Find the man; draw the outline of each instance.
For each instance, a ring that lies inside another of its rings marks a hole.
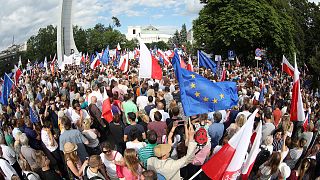
[[[157,143],[161,143],[162,136],[167,134],[166,133],[167,126],[166,122],[162,121],[160,120],[162,120],[162,116],[160,112],[158,111],[157,110],[154,114],[154,117],[155,121],[149,122],[147,126],[148,130],[153,131],[155,131],[157,135],[158,139],[157,137]]]
[[[9,163],[15,170],[19,175],[21,179],[22,177],[22,171],[17,161],[15,151],[10,147],[6,145],[5,144],[5,139],[1,134],[0,137],[0,146],[2,150],[2,154],[1,158],[2,157],[9,162]]]
[[[157,102],[157,107],[151,110],[150,113],[150,119],[153,121],[155,121],[154,117],[154,113],[157,111],[161,113],[162,117],[162,120],[160,121],[166,122],[166,120],[170,118],[169,114],[168,113],[164,111],[164,104],[160,101]]]
[[[0,147],[0,171],[1,169],[0,173],[4,178],[6,180],[10,180],[16,178],[17,178],[18,175],[14,168],[11,166],[7,160],[3,158],[3,156],[2,147]]]
[[[217,110],[214,114],[214,116],[213,123],[209,126],[208,133],[211,139],[211,149],[214,149],[219,143],[219,142],[223,135],[224,129],[224,124],[222,123],[218,123],[221,121],[222,117],[221,113],[218,111]]]
[[[150,116],[150,111],[156,107],[154,103],[154,99],[153,96],[148,96],[148,102],[147,107],[146,105],[144,109],[147,115]]]
[[[124,138],[123,136],[125,143],[128,139],[128,136],[131,130],[132,129],[136,127],[141,134],[141,137],[142,135],[143,139],[146,139],[146,136],[144,128],[142,125],[136,123],[136,114],[132,112],[129,112],[128,115],[127,114],[130,124],[130,125],[125,128],[124,131]]]
[[[172,118],[166,119],[166,123],[168,127],[173,121],[179,120],[183,120],[181,119],[183,118],[179,117],[179,113],[180,113],[179,107],[173,107],[171,112],[172,114]]]
[[[104,165],[102,163],[101,159],[99,155],[93,155],[89,157],[88,162],[88,166],[84,168],[83,173],[83,175],[87,177],[89,179],[98,179],[105,180],[106,174],[104,173],[105,171],[103,170],[102,169],[104,169]],[[100,171],[100,169],[102,170],[103,171]]]
[[[275,106],[275,110],[273,111],[274,123],[275,127],[278,127],[278,125],[280,122],[282,115],[279,104],[276,104]]]
[[[272,116],[271,112],[266,112],[264,115],[264,119],[265,123],[262,126],[262,142],[264,142],[264,140],[265,140],[267,136],[271,135],[275,128],[274,124],[273,124],[271,119],[272,117]]]
[[[66,117],[62,117],[61,120],[62,125],[63,123],[64,130],[61,134],[59,138],[59,143],[60,151],[63,151],[64,144],[67,142],[75,143],[78,147],[77,149],[77,153],[81,161],[84,162],[88,156],[84,144],[89,144],[89,141],[83,136],[79,130],[75,129],[71,129],[71,121]]]
[[[136,102],[137,105],[139,109],[139,111],[144,110],[144,109],[148,104],[148,97],[143,95],[141,95],[137,97]]]
[[[19,139],[21,146],[21,153],[23,156],[27,161],[30,166],[31,169],[35,170],[39,170],[41,168],[39,164],[37,164],[36,159],[36,154],[35,156],[36,150],[30,147],[29,144],[29,140],[27,136],[24,133],[20,135]]]
[[[92,96],[91,99],[91,103],[88,108],[89,112],[89,113],[93,119],[95,121],[93,121],[95,125],[95,128],[99,127],[98,124],[100,124],[100,126],[105,127],[106,127],[106,125],[104,121],[101,117],[102,117],[102,114],[100,110],[96,104],[97,104],[97,98],[96,96]]]
[[[157,144],[157,135],[155,131],[151,130],[147,132],[147,139],[148,141],[146,146],[140,149],[139,148],[138,154],[139,160],[143,163],[144,167],[147,167],[147,161],[150,157],[154,156],[154,148]]]
[[[181,159],[174,160],[170,158],[171,145],[167,144],[160,144],[154,147],[154,153],[156,157],[150,157],[147,161],[147,169],[149,170],[153,170],[159,173],[165,177],[166,179],[170,179],[175,180],[181,179],[180,174],[180,169],[190,163],[193,159],[195,155],[195,151],[197,146],[197,144],[194,140],[194,131],[192,127],[193,126],[190,126],[189,131],[189,142],[188,146],[187,153],[184,157],[180,158]]]
[[[103,98],[98,86],[99,85],[94,85],[93,88],[92,94],[91,92],[88,96],[88,104],[91,104],[92,97],[95,96],[97,100],[96,103],[97,107],[101,110],[102,110],[102,104]]]
[[[126,123],[130,125],[130,121],[128,119],[128,113],[130,112],[137,113],[138,109],[136,105],[133,101],[133,95],[131,94],[126,94],[124,97],[125,102],[122,103],[122,107],[125,114],[126,119]]]
[[[238,113],[237,116],[237,117],[242,114],[244,114],[246,116],[247,120],[248,118],[251,114],[249,111],[250,107],[250,104],[249,103],[245,103],[242,108],[243,108],[243,111]]]

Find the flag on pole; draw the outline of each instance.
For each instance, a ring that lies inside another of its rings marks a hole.
[[[264,103],[264,99],[265,89],[264,81],[262,78],[261,82],[262,80],[261,85],[259,97],[259,103],[262,104]]]
[[[110,100],[108,96],[105,87],[104,90],[103,98],[102,113],[102,117],[109,123],[113,120],[113,116],[111,106]]]
[[[31,108],[33,107],[29,107],[29,109],[30,119],[32,123],[37,123],[39,120],[37,113],[35,112],[36,111]]]
[[[92,62],[91,61],[90,68],[94,70],[95,68],[96,70],[96,66],[97,68],[100,64],[100,61],[98,56],[96,56]]]
[[[292,96],[290,112],[290,120],[293,121],[304,121],[305,117],[303,105],[301,93],[300,86],[300,82],[299,73],[296,61],[296,54],[294,54],[295,65],[294,72],[294,78],[292,92]]]
[[[204,113],[213,112],[217,110],[223,110],[228,109],[238,104],[238,96],[236,84],[235,82],[220,82],[214,83],[207,79],[193,72],[187,70],[180,67],[180,62],[178,53],[175,53],[172,62],[176,76],[178,80],[180,89],[181,99],[185,115],[190,116]]]
[[[242,180],[247,180],[249,176],[253,166],[256,158],[258,154],[260,151],[260,147],[262,135],[262,122],[260,121],[254,133],[255,133],[255,138],[252,146],[248,156],[246,159],[245,163],[243,165],[241,173],[242,175]]]
[[[239,67],[240,66],[240,62],[237,56],[236,57],[236,66]]]
[[[45,68],[47,73],[48,68],[47,65],[47,57],[45,57],[43,65]]]
[[[139,37],[140,49],[140,53],[139,62],[140,66],[139,71],[139,78],[155,78],[157,79],[161,77],[162,79],[162,71],[161,67],[158,62],[155,58],[152,58],[152,56],[146,45],[144,44],[140,38]]]
[[[157,50],[159,56],[163,59],[165,65],[169,65],[170,63],[168,56],[161,50],[159,48],[158,51]]]
[[[282,65],[282,71],[285,71],[289,76],[293,77],[294,75],[294,68],[286,58],[283,54]]]
[[[254,121],[255,116],[259,109],[256,109],[252,115],[251,115],[247,121],[233,137],[207,162],[201,168],[209,178],[214,179],[221,180],[237,179],[237,177],[240,173],[241,168],[243,164],[247,151],[252,133]]]
[[[191,58],[191,56],[189,55],[187,67],[187,71],[188,70],[193,72],[193,66]]]
[[[124,73],[128,71],[128,69],[129,63],[127,62],[129,62],[128,57],[126,54],[122,55],[120,58],[119,69],[124,72]]]
[[[202,52],[202,51],[198,50],[198,67],[204,67],[208,69],[211,69],[211,72],[216,73],[216,68],[217,70],[216,64],[206,55]]]
[[[22,74],[22,70],[21,72],[20,68],[18,68],[15,64],[14,67],[14,80],[16,87],[18,85],[19,79]]]
[[[116,51],[120,51],[121,49],[120,44],[118,42],[116,49]]]
[[[2,104],[4,105],[8,105],[8,100],[10,93],[12,87],[14,83],[13,82],[9,76],[7,76],[9,75],[5,73],[4,78],[4,82],[2,86],[2,88],[1,99],[0,99]]]
[[[307,113],[307,114],[304,121],[303,125],[304,131],[307,131],[308,130],[309,120],[309,113]]]
[[[108,64],[109,58],[109,44],[105,50],[104,50],[101,58],[101,62],[104,64]]]
[[[18,68],[22,68],[22,64],[21,55],[19,57]]]

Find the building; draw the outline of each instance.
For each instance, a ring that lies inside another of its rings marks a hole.
[[[151,25],[150,25],[146,27],[138,26],[128,26],[128,31],[126,35],[126,38],[129,40],[140,37],[143,41],[145,43],[149,43],[161,41],[168,42],[172,35],[168,33],[163,30],[157,28]]]
[[[20,44],[14,44],[10,46],[6,49],[0,52],[0,60],[1,64],[6,63],[17,62],[19,57],[19,52],[23,52],[27,50],[27,42]]]
[[[58,62],[60,65],[63,60],[64,55],[68,56],[74,53],[78,55],[78,51],[76,46],[75,43],[73,35],[72,18],[73,14],[72,12],[73,0],[61,0],[60,9],[60,17],[57,28],[57,52]]]

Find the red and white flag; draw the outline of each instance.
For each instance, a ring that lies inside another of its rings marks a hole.
[[[252,133],[254,121],[255,116],[259,109],[256,109],[252,115],[251,115],[247,121],[235,135],[206,163],[201,167],[207,176],[212,179],[223,180],[236,179],[240,175],[240,171],[242,166],[244,162],[245,156],[246,155]]]
[[[220,81],[225,81],[226,77],[226,70],[224,66],[223,69]]]
[[[181,68],[187,69],[187,65],[184,60],[181,56],[182,55],[179,55],[180,63]]]
[[[128,57],[128,55],[124,54],[126,55],[122,55],[120,58],[119,67],[120,70],[124,72],[124,73],[128,71],[129,62]]]
[[[307,131],[308,130],[309,118],[309,113],[307,113],[307,114],[304,121],[303,125],[304,131]]]
[[[140,38],[139,37],[140,49],[140,53],[139,62],[140,66],[139,71],[139,78],[153,78],[157,79],[162,78],[162,71],[161,67],[156,59],[152,57],[152,56],[149,50],[145,44],[144,44]]]
[[[116,49],[116,51],[120,51],[121,49],[120,44],[118,42]]]
[[[157,51],[159,56],[164,60],[164,63],[165,65],[169,65],[170,63],[169,58],[162,50],[158,49]]]
[[[290,112],[290,120],[293,121],[303,121],[305,120],[305,116],[304,111],[302,98],[300,88],[300,81],[298,68],[296,62],[296,57],[295,59],[294,78],[292,92],[292,96]]]
[[[100,65],[100,61],[98,56],[91,62],[90,67],[92,69],[94,69]]]
[[[191,57],[190,55],[188,59],[187,70],[194,72],[193,71],[193,66],[191,58]]]
[[[284,71],[289,75],[292,77],[294,76],[294,68],[290,63],[285,57],[283,54],[282,67],[282,71]]]
[[[259,122],[259,123],[255,131],[255,138],[249,154],[244,164],[243,163],[242,172],[242,180],[247,180],[249,176],[253,166],[256,158],[259,152],[260,152],[260,148],[259,148],[261,143],[262,133],[262,122]]]
[[[109,123],[113,120],[113,116],[111,106],[110,100],[108,96],[105,87],[104,90],[103,98],[102,111],[102,117]]]
[[[240,62],[237,56],[236,57],[236,66],[239,67],[240,66]]]
[[[15,64],[14,67],[14,82],[17,87],[19,80],[19,79],[22,74],[22,70],[21,72],[20,68],[18,68]]]

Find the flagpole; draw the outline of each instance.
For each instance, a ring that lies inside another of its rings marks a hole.
[[[192,180],[199,175],[202,171],[202,169],[198,169],[200,170],[194,174],[189,180]]]

